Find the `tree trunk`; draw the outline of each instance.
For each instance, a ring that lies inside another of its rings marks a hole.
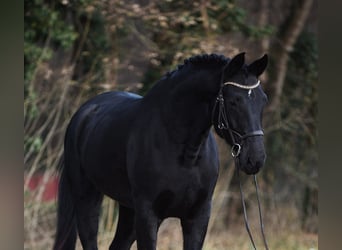
[[[276,43],[272,47],[270,52],[274,60],[274,64],[273,71],[271,74],[273,79],[270,80],[270,91],[271,101],[269,105],[267,111],[272,113],[278,109],[280,102],[280,98],[283,90],[284,84],[285,79],[287,71],[287,65],[289,54],[293,49],[293,47],[305,24],[305,22],[310,12],[313,0],[299,0],[301,1],[293,0],[293,11],[289,15],[284,22],[284,26],[283,30],[280,34]]]

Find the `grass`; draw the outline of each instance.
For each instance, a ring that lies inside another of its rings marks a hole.
[[[287,229],[282,226],[278,227],[265,222],[266,232],[266,236],[270,250],[318,250],[318,235],[305,233],[298,229]],[[207,235],[203,250],[253,250],[252,246],[242,220],[236,222],[228,228],[212,229]],[[26,216],[25,225],[25,238],[24,249],[29,250],[36,250],[51,249],[53,241],[54,229],[54,214],[50,205],[44,208],[45,212],[40,213],[41,216],[47,216],[48,221],[40,219],[38,221],[40,227],[34,232],[27,229],[34,229],[30,227],[30,221]],[[158,238],[158,250],[178,250],[182,249],[182,242],[183,242],[180,224],[178,219],[171,218],[164,221],[159,229]],[[101,230],[98,236],[99,246],[99,250],[107,250],[113,238],[115,226],[110,230]],[[258,249],[264,249],[259,229],[252,227],[255,223],[251,221],[251,229]],[[82,249],[78,241],[77,248],[78,250]],[[136,250],[136,244],[134,244],[131,250]],[[35,237],[31,235],[33,232]]]
[[[288,232],[282,229],[272,228],[272,230],[266,230],[266,235],[268,242],[269,250],[318,250],[318,235],[305,233],[299,230]],[[253,249],[243,223],[231,227],[230,229],[220,230],[214,231],[207,235],[203,250],[253,250]],[[158,238],[158,250],[178,250],[182,249],[182,241],[183,243],[180,224],[178,219],[171,218],[164,221],[159,229]],[[108,248],[113,238],[113,233],[107,233],[102,234],[99,238],[99,250],[104,250]],[[253,228],[254,236],[257,248],[260,249],[264,249],[261,236],[258,230]],[[131,250],[136,250],[136,244],[134,244]]]
[[[300,228],[300,214],[294,205],[289,201],[277,206],[271,206],[265,209],[264,218],[265,230],[266,236],[270,250],[318,250],[318,235],[303,232]],[[227,205],[219,203],[220,195],[214,201],[214,206],[221,209],[213,209],[212,213],[210,226],[206,238],[203,250],[253,250],[243,222],[243,216],[234,210],[227,210]],[[25,218],[24,231],[25,240],[24,245],[24,250],[43,250],[52,248],[56,222],[56,202],[53,201],[49,203],[39,202],[31,192],[25,192],[24,213]],[[113,238],[115,232],[117,211],[115,202],[110,199],[104,198],[102,209],[102,214],[99,225],[99,232],[98,236],[99,250],[107,250]],[[170,218],[164,221],[159,229],[158,238],[158,250],[181,250],[183,241],[179,219]],[[253,209],[255,205],[251,204],[248,213],[252,233],[258,249],[264,249],[260,232],[257,210]],[[317,214],[313,218],[314,228],[317,228]],[[136,244],[134,244],[131,250],[136,250]],[[82,249],[78,241],[77,249]],[[237,202],[239,205],[239,197]]]

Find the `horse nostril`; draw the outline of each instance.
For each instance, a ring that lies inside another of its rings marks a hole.
[[[263,167],[264,163],[264,160],[254,160],[249,157],[248,156],[247,163],[248,164],[252,167],[257,169],[261,169],[259,168]]]

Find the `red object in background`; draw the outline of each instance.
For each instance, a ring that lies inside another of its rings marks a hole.
[[[50,176],[47,182],[45,184],[44,181],[44,175],[43,173],[41,174],[36,174],[32,176],[28,183],[28,189],[33,192],[38,191],[39,188],[44,188],[43,193],[41,199],[43,202],[52,201],[56,200],[58,189],[58,177],[56,176]],[[41,186],[44,185],[44,187]]]

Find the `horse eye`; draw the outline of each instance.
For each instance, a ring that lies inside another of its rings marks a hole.
[[[235,107],[242,102],[242,97],[238,96],[229,101],[229,103],[230,105]]]

